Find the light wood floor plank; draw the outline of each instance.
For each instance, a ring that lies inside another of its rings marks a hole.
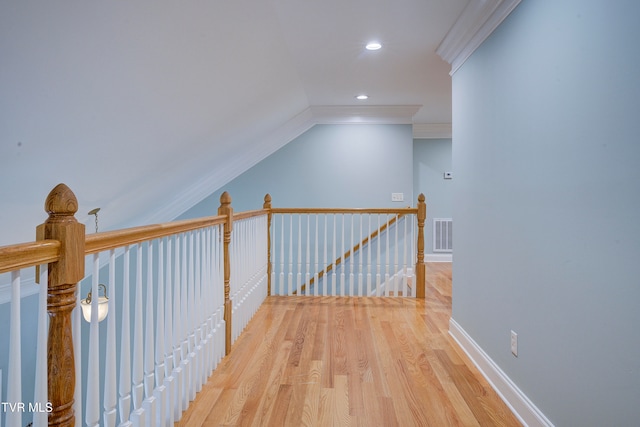
[[[425,300],[398,298],[334,297],[268,297],[233,347],[230,355],[226,356],[176,426],[293,426],[360,426],[365,427],[422,426],[520,426],[516,419],[447,333],[451,307],[451,265],[444,263],[427,264],[427,287]]]

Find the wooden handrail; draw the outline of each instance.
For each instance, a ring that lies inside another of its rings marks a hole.
[[[392,218],[384,224],[378,229],[374,230],[369,236],[364,238],[361,242],[357,243],[354,247],[343,254],[343,256],[338,258],[331,264],[330,264],[318,273],[318,279],[320,279],[330,272],[335,266],[336,268],[347,258],[364,246],[370,241],[377,237],[381,233],[394,224],[406,214],[398,214],[396,217]],[[315,278],[311,278],[308,285],[311,286],[315,283]],[[301,285],[301,291],[306,289],[306,284]],[[292,293],[296,294],[297,290]]]
[[[44,240],[42,241],[32,242],[6,246],[0,247],[0,274],[34,266],[55,262],[57,262],[60,256],[60,242],[56,240]]]
[[[120,230],[103,232],[92,234],[86,236],[86,254],[91,254],[147,241],[211,226],[224,224],[226,220],[226,216],[222,215],[194,219],[190,219],[166,223],[136,227]]]
[[[418,208],[405,207],[407,208],[272,208],[271,211],[274,214],[326,214],[330,213],[353,214],[401,214],[403,215],[418,214]]]
[[[259,210],[255,210],[247,211],[236,213],[233,214],[233,220],[236,221],[250,218],[269,214],[269,211],[266,209],[261,209]]]

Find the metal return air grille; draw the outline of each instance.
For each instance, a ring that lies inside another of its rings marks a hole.
[[[434,218],[433,223],[433,252],[452,252],[452,218]]]

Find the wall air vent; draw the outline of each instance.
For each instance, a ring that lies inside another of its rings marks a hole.
[[[452,253],[452,218],[433,218],[433,252],[441,252]]]

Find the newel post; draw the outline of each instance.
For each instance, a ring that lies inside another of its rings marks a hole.
[[[218,215],[225,215],[227,218],[224,225],[223,250],[224,260],[224,308],[225,332],[225,354],[228,355],[231,349],[231,339],[232,305],[230,299],[230,262],[229,247],[231,240],[231,236],[233,225],[233,209],[231,206],[231,196],[225,191],[220,198],[221,205],[218,209]]]
[[[49,326],[47,352],[48,376],[48,399],[53,408],[48,418],[48,426],[75,426],[74,402],[75,384],[75,366],[71,314],[76,304],[77,283],[84,277],[85,235],[85,225],[77,222],[74,216],[78,209],[78,202],[72,191],[65,184],[59,184],[49,194],[45,202],[45,210],[49,216],[47,220],[37,228],[37,240],[49,239],[61,241],[59,261],[48,264],[48,286],[47,309],[50,321]]]
[[[417,216],[418,228],[417,251],[416,274],[416,298],[425,298],[425,275],[424,252],[424,227],[426,216],[426,209],[425,196],[421,193],[418,198],[417,210],[418,208]]]
[[[267,295],[270,296],[271,294],[271,275],[272,271],[271,258],[271,234],[270,234],[272,219],[272,214],[271,210],[272,206],[271,203],[272,199],[270,194],[265,194],[263,208],[269,211],[267,216],[268,220],[267,229],[267,246],[268,244],[267,253]]]

